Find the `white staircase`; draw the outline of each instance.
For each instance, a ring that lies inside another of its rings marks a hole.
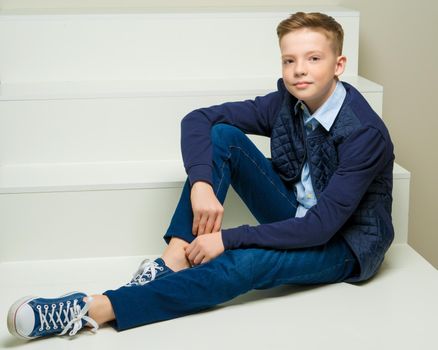
[[[278,22],[297,10],[316,10],[296,7],[292,8],[262,8],[166,11],[33,12],[0,13],[0,281],[1,293],[0,314],[4,315],[10,303],[23,294],[31,292],[52,295],[70,289],[83,288],[90,292],[99,292],[125,283],[143,255],[158,255],[164,246],[161,236],[165,232],[185,179],[179,148],[181,118],[192,109],[232,100],[251,98],[274,90],[280,74],[280,59],[275,29]],[[219,324],[238,325],[240,317],[249,322],[254,312],[280,313],[285,304],[291,307],[289,322],[298,327],[300,321],[291,319],[298,312],[302,321],[314,305],[333,304],[332,294],[342,294],[360,312],[368,313],[367,302],[388,307],[397,301],[406,302],[405,294],[394,299],[394,280],[405,282],[405,278],[420,275],[432,280],[431,293],[438,290],[438,278],[435,270],[407,245],[410,173],[396,164],[394,171],[393,215],[396,237],[382,272],[373,282],[359,288],[344,284],[298,293],[221,312],[197,316],[142,328],[116,335],[109,328],[97,336],[79,340],[87,348],[120,348],[143,337],[154,338],[154,349],[172,349],[184,335],[162,342],[151,334],[166,334],[178,329],[188,330],[206,317]],[[359,12],[337,7],[317,7],[339,20],[345,31],[344,53],[348,56],[347,69],[342,79],[356,86],[381,116],[383,91],[381,86],[358,76]],[[233,191],[227,198],[224,227],[255,222]],[[402,310],[385,309],[393,316],[375,322],[395,321],[399,328],[418,325],[404,322]],[[345,326],[345,320],[336,314],[334,325],[323,332],[324,337],[339,336],[336,326]],[[371,345],[351,325],[345,337]],[[0,345],[17,345],[7,336],[5,327],[0,329]],[[268,139],[252,137],[265,153],[269,154]],[[347,315],[350,310],[339,295],[337,308]],[[417,319],[432,316],[427,310],[417,310]],[[230,330],[232,341],[244,343],[237,333]],[[254,349],[271,343],[251,342]],[[282,349],[288,342],[284,339],[276,344]],[[57,339],[47,343],[58,347]],[[206,330],[206,339],[215,335]],[[251,293],[249,299],[264,293]],[[300,347],[306,349],[303,335]],[[408,338],[398,348],[410,343]],[[405,257],[415,265],[404,263]],[[428,301],[429,294],[420,296]],[[251,327],[260,327],[256,321]]]

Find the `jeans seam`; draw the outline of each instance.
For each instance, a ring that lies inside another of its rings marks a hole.
[[[226,158],[222,163],[220,170],[220,179],[219,183],[215,192],[216,198],[218,194],[221,187],[224,175],[223,173],[224,173],[223,171],[225,164],[231,157],[231,152],[229,152]]]
[[[240,147],[239,146],[229,145],[228,148],[229,148],[229,152],[226,161],[228,161],[231,157],[231,149],[235,148],[236,149],[238,150],[248,158],[256,167],[259,171],[272,185],[282,197],[284,197],[296,210],[297,206],[294,203],[290,201],[288,197],[284,194],[272,180],[268,175],[258,164],[251,156]],[[223,177],[223,172],[222,170],[224,166],[225,162],[225,159],[224,161],[221,168],[222,177],[218,186],[218,193]]]

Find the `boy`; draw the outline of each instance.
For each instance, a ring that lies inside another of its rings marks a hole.
[[[370,278],[376,273],[393,238],[393,228],[391,223],[393,147],[386,127],[355,88],[338,80],[345,68],[346,58],[342,54],[343,30],[332,17],[317,13],[306,14],[299,12],[281,22],[277,29],[281,51],[283,79],[279,79],[277,91],[252,101],[234,102],[197,110],[187,115],[182,122],[182,152],[188,178],[165,238],[169,244],[160,259],[143,262],[132,280],[121,288],[89,297],[82,293],[73,293],[56,299],[24,298],[11,307],[8,317],[8,327],[12,334],[27,339],[54,334],[74,334],[85,325],[97,329],[99,324],[112,321],[118,331],[195,312],[222,303],[250,290],[269,288],[282,284],[313,284],[362,281]],[[261,224],[221,230],[224,200],[230,183]],[[247,132],[271,137],[272,161],[265,158],[245,135]]]

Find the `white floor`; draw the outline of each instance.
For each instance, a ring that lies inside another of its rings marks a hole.
[[[20,262],[0,264],[0,286],[1,290],[0,315],[4,315],[0,330],[0,349],[122,349],[126,348],[163,349],[308,349],[429,349],[438,350],[438,272],[407,244],[397,244],[392,246],[378,275],[370,282],[359,285],[341,284],[313,287],[298,287],[288,286],[266,291],[255,291],[234,300],[225,307],[219,307],[199,314],[137,328],[119,333],[108,327],[103,327],[95,336],[86,332],[72,339],[55,337],[43,340],[28,342],[17,340],[8,334],[5,317],[10,304],[16,299],[29,293],[49,297],[72,290],[78,290],[93,293],[116,287],[126,282],[142,257],[57,261]]]

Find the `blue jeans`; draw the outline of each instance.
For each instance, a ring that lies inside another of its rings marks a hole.
[[[190,314],[222,303],[253,289],[264,289],[286,284],[306,285],[341,282],[351,276],[357,266],[356,258],[342,237],[336,235],[327,244],[311,248],[291,250],[249,249],[228,250],[215,259],[207,263],[175,273],[167,275],[143,286],[122,287],[116,290],[105,292],[112,304],[116,318],[115,327],[120,330]],[[293,189],[287,188],[273,168],[271,163],[239,129],[223,124],[213,127],[211,135],[213,150],[213,186],[217,197],[223,204],[230,183],[260,223],[268,223],[286,219],[295,216],[297,204]],[[192,233],[193,215],[190,200],[190,187],[187,181],[165,237],[167,242],[173,237],[178,237],[190,242],[195,238]]]

